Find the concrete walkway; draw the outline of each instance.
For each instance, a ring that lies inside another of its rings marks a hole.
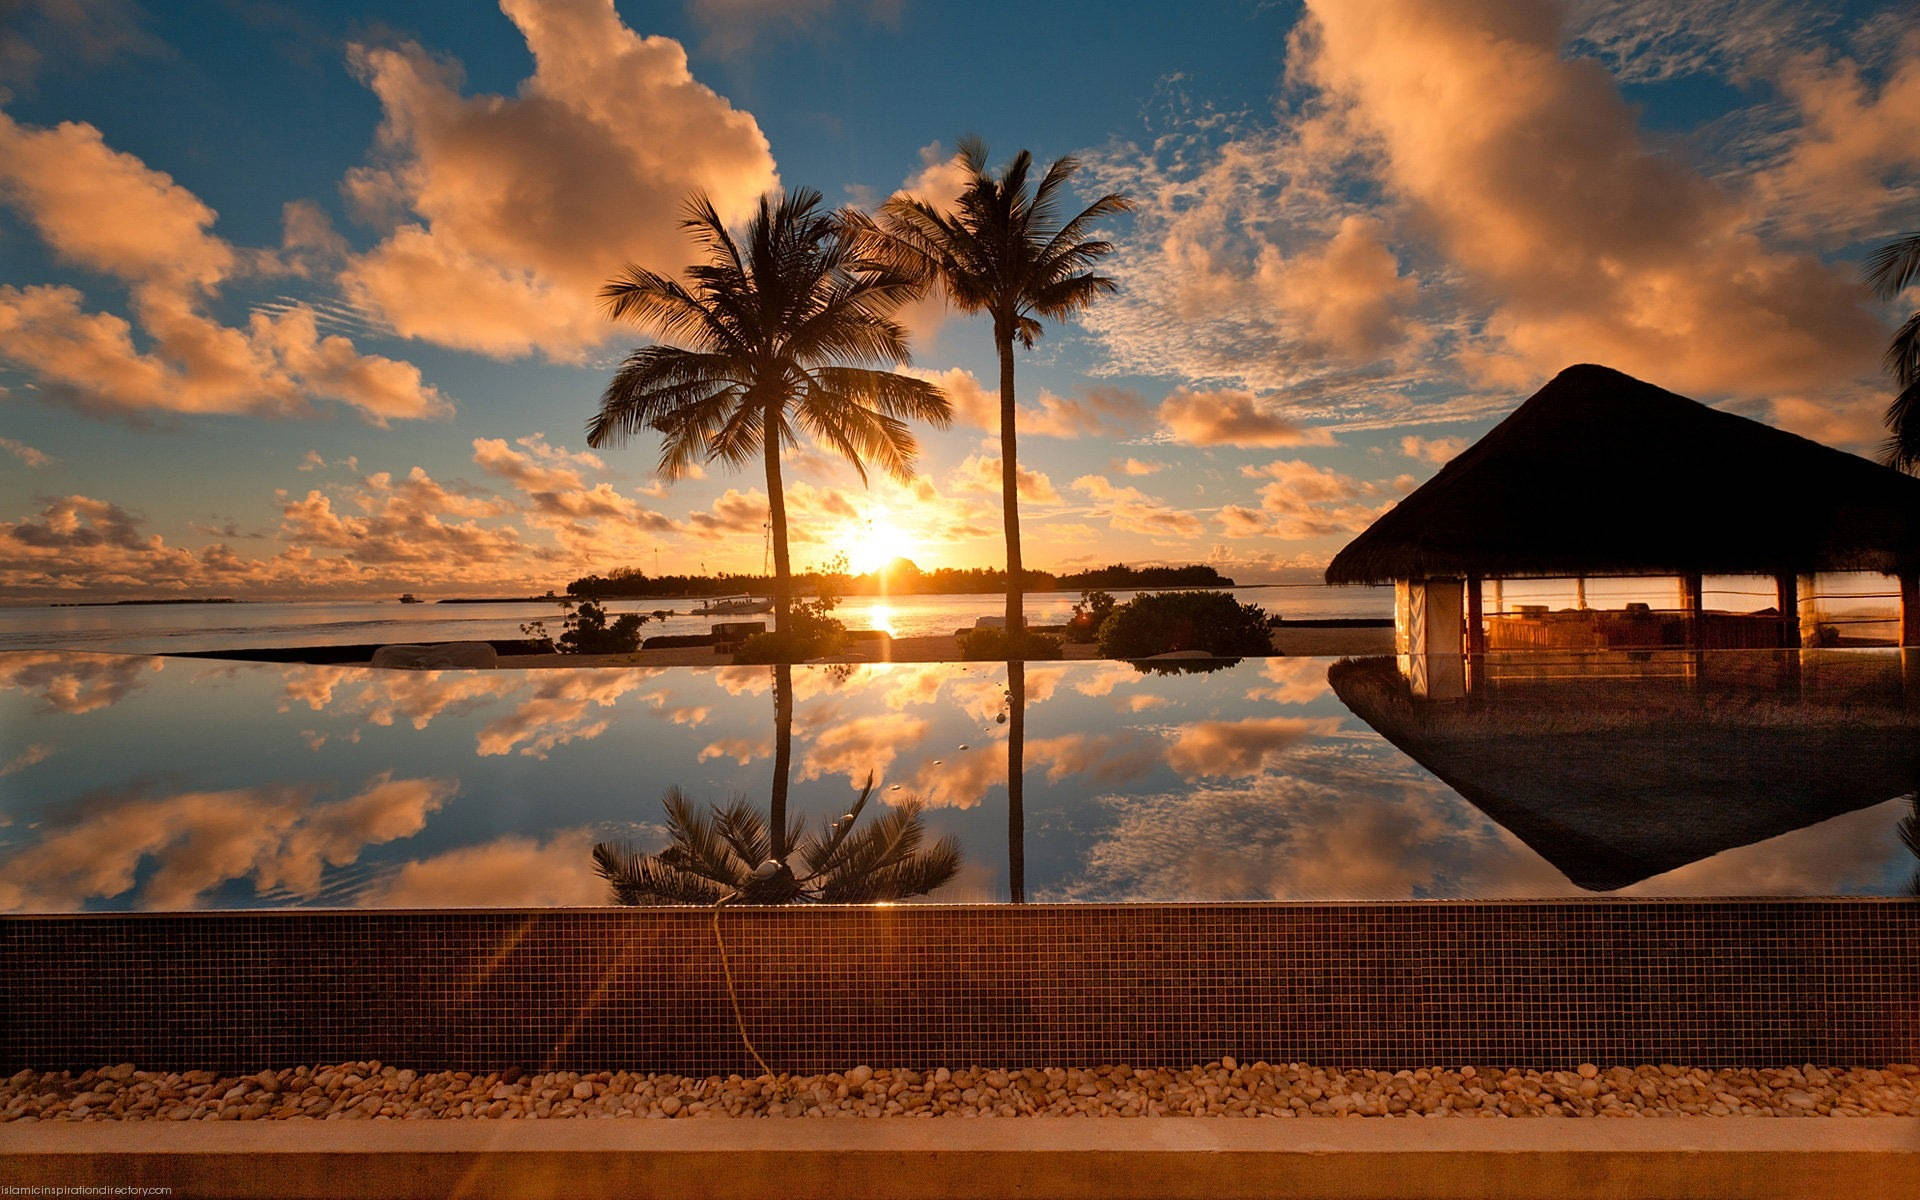
[[[940,1200],[963,1197],[1164,1198],[1316,1197],[1342,1200],[1677,1197],[1693,1200],[1920,1196],[1920,1119],[1733,1118],[1476,1120],[1235,1120],[1192,1118],[1046,1119],[821,1120],[289,1121],[234,1123],[16,1123],[0,1126],[0,1183],[12,1186],[170,1187],[175,1197],[518,1197],[651,1196]]]

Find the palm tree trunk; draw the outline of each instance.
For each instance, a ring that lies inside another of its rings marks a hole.
[[[783,663],[773,666],[774,677],[773,682],[775,713],[775,757],[769,811],[769,831],[773,858],[783,861],[791,848],[786,845],[787,811],[792,745],[793,710],[794,706],[791,666]]]
[[[1023,803],[1025,687],[1024,661],[1014,660],[1007,663],[1009,684],[1008,796],[1009,888],[1011,903],[1024,903],[1024,807]]]
[[[1024,630],[1023,589],[1023,572],[1018,513],[1018,478],[1016,436],[1015,378],[1011,327],[1004,330],[996,327],[995,335],[1000,359],[1001,433],[1004,523],[1007,557],[1006,628],[1010,639],[1019,640]]]
[[[774,559],[773,603],[775,632],[784,632],[789,626],[791,594],[791,571],[788,547],[788,530],[780,463],[778,428],[779,406],[768,404],[763,433],[766,476]]]

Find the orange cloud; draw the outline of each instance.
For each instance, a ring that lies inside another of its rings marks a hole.
[[[1193,445],[1282,446],[1333,446],[1333,433],[1325,427],[1307,427],[1294,420],[1259,407],[1250,391],[1192,391],[1182,386],[1161,403],[1158,416],[1175,440]]]
[[[1088,475],[1075,478],[1072,488],[1090,497],[1097,503],[1091,515],[1106,518],[1113,527],[1165,538],[1181,538],[1194,536],[1205,529],[1202,519],[1190,513],[1174,509],[1161,500],[1151,497],[1132,487],[1116,486],[1102,476]]]
[[[614,332],[597,311],[596,289],[629,262],[660,268],[687,261],[692,251],[678,225],[683,198],[697,188],[711,195],[723,219],[737,219],[778,180],[766,139],[753,118],[692,78],[681,44],[664,37],[642,37],[622,23],[611,0],[580,0],[565,4],[502,0],[501,8],[522,34],[536,65],[513,97],[462,94],[459,70],[417,46],[352,48],[351,66],[379,99],[384,115],[375,162],[349,175],[348,190],[369,218],[398,221],[375,248],[349,259],[339,277],[346,294],[405,335],[501,358],[537,352],[574,362]]]
[[[1312,0],[1308,27],[1298,40],[1305,74],[1346,104],[1381,149],[1383,178],[1491,308],[1487,337],[1542,378],[1570,362],[1598,361],[1694,395],[1755,395],[1826,387],[1873,371],[1881,334],[1852,277],[1811,257],[1775,251],[1758,240],[1742,207],[1674,154],[1658,152],[1643,141],[1632,109],[1603,65],[1562,56],[1561,10],[1547,3],[1439,7],[1410,0],[1353,3]]]
[[[136,418],[155,412],[297,416],[310,412],[312,399],[334,400],[356,409],[368,423],[447,416],[453,407],[410,363],[360,353],[346,337],[320,335],[312,309],[294,304],[274,313],[255,311],[244,329],[223,325],[201,311],[208,297],[242,266],[243,255],[209,230],[216,215],[192,193],[131,155],[113,150],[90,124],[66,123],[49,130],[22,126],[0,112],[0,198],[22,213],[59,258],[114,277],[129,287],[133,323],[112,313],[87,311],[77,288],[51,285],[0,286],[0,358],[35,376],[41,397],[100,415]],[[134,325],[152,342],[149,351],[135,347]],[[247,262],[271,267],[270,256],[249,255]]]

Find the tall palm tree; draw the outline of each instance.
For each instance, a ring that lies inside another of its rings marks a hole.
[[[690,285],[634,265],[602,288],[601,299],[610,318],[634,321],[655,337],[683,344],[653,344],[633,351],[618,368],[586,430],[591,447],[622,443],[645,428],[664,434],[658,471],[671,481],[701,460],[741,467],[759,455],[764,460],[775,565],[775,630],[787,629],[792,581],[780,451],[797,441],[796,428],[847,457],[865,482],[867,460],[902,480],[911,477],[918,446],[905,422],[918,418],[944,429],[952,420],[946,398],[930,383],[884,369],[909,362],[907,335],[891,314],[923,288],[914,279],[857,258],[841,224],[820,209],[820,193],[803,189],[762,199],[738,243],[705,194],[690,197],[682,225],[704,253],[704,261],[686,270]]]
[[[913,798],[894,804],[884,816],[856,831],[855,827],[873,790],[872,776],[851,810],[815,834],[806,832],[804,819],[790,823],[783,832],[785,844],[795,847],[803,865],[797,876],[784,856],[776,856],[768,823],[743,797],[701,813],[677,786],[668,788],[663,799],[671,843],[656,855],[642,855],[629,846],[601,842],[592,849],[596,873],[609,882],[615,903],[626,905],[677,904],[711,906],[733,896],[749,904],[854,903],[901,899],[929,893],[949,881],[958,871],[961,856],[957,841],[949,836],[924,849],[923,801]]]
[[[966,313],[988,313],[999,358],[1003,505],[1007,558],[1006,627],[1011,639],[1020,640],[1023,629],[1023,570],[1018,517],[1014,342],[1030,349],[1044,331],[1040,319],[1062,320],[1116,289],[1114,280],[1093,273],[1092,266],[1114,248],[1109,242],[1087,237],[1096,221],[1132,207],[1124,194],[1107,193],[1068,220],[1060,220],[1064,189],[1080,163],[1071,156],[1058,158],[1032,187],[1033,159],[1022,149],[997,177],[989,172],[987,146],[971,136],[959,142],[958,157],[971,179],[950,213],[921,200],[899,195],[886,202],[877,223],[852,214],[862,245],[890,267],[924,283],[940,285],[949,301]]]
[[[1893,337],[1883,360],[1900,390],[1887,409],[1885,419],[1890,431],[1885,446],[1885,460],[1890,466],[1920,474],[1920,310],[1905,320]],[[1866,262],[1866,281],[1874,293],[1882,299],[1892,300],[1913,283],[1920,282],[1920,232],[1914,232],[1881,246]]]

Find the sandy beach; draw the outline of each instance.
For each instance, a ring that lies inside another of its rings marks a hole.
[[[1298,626],[1282,626],[1271,633],[1277,655],[1297,657],[1327,657],[1358,656],[1392,653],[1393,629],[1379,626]],[[731,654],[717,653],[710,647],[680,647],[648,650],[618,655],[514,655],[501,657],[498,666],[507,669],[607,667],[666,667],[730,665]],[[886,645],[886,658],[876,658],[878,646],[863,643],[852,652],[821,661],[852,663],[879,661],[922,663],[961,661],[955,639],[951,634],[893,639]],[[1068,643],[1064,647],[1066,661],[1100,659],[1095,645]]]

